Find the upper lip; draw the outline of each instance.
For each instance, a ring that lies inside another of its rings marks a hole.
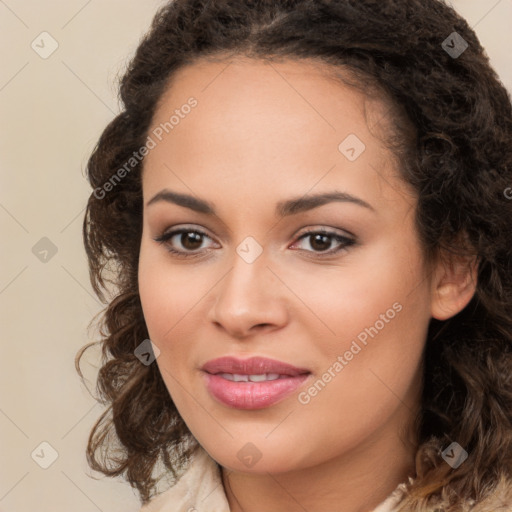
[[[296,367],[290,364],[277,360],[261,357],[253,357],[246,359],[241,359],[231,356],[227,356],[208,361],[201,369],[210,374],[225,373],[247,375],[258,375],[272,373],[289,376],[295,376],[311,372],[308,369]]]

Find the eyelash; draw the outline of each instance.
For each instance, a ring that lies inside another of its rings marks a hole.
[[[356,240],[339,234],[335,232],[322,229],[316,229],[304,233],[296,240],[298,241],[317,234],[330,237],[341,244],[337,249],[320,252],[305,250],[300,250],[306,252],[315,254],[315,257],[323,257],[332,256],[339,253],[347,248],[356,244]],[[166,250],[177,257],[184,258],[193,258],[203,256],[202,252],[186,252],[174,249],[167,242],[175,236],[184,233],[194,233],[212,239],[205,233],[198,229],[184,228],[180,228],[163,234],[153,239],[160,244],[165,245]]]

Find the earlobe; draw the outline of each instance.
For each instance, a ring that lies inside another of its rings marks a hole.
[[[478,261],[476,257],[471,258],[449,257],[448,261],[445,259],[440,261],[434,272],[432,282],[431,316],[438,320],[446,320],[454,316],[465,308],[473,297],[476,290],[478,267]]]

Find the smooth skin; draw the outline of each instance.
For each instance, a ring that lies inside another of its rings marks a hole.
[[[449,266],[440,261],[430,268],[423,258],[414,221],[417,197],[399,178],[396,161],[375,133],[386,126],[389,104],[329,79],[320,62],[286,60],[274,63],[238,58],[213,62],[202,60],[181,69],[164,95],[152,122],[150,133],[193,97],[198,101],[145,157],[143,179],[144,211],[139,270],[140,295],[150,338],[161,351],[157,364],[173,401],[195,438],[221,466],[224,486],[232,512],[332,511],[369,512],[414,472],[415,439],[410,424],[420,404],[422,357],[430,318],[447,319],[465,307],[475,292],[475,267],[458,260]],[[216,401],[205,387],[201,366],[209,360],[226,355],[268,357],[310,369],[311,375],[298,391],[270,407],[257,410],[237,410]],[[298,401],[299,392],[306,392],[350,347],[353,340],[397,303],[403,307],[306,405]],[[275,205],[286,200],[332,191],[345,192],[367,203],[370,207],[349,201],[337,201],[279,218]],[[210,216],[162,199],[146,204],[164,189],[208,201],[216,213]],[[365,144],[365,150],[352,162],[337,147],[352,133]],[[236,249],[249,236],[264,250],[254,262],[248,263]],[[262,457],[249,468],[237,454],[250,442]],[[153,239],[181,227],[193,231],[159,243]],[[180,257],[168,251],[170,247],[194,257]],[[320,228],[333,233],[329,237],[314,236]],[[348,245],[335,238],[339,235],[355,241]]]

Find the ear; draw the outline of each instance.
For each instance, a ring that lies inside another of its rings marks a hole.
[[[478,266],[478,259],[475,257],[464,257],[451,254],[449,255],[444,254],[439,257],[433,273],[431,296],[431,313],[432,317],[438,320],[445,320],[454,316],[458,313],[463,310],[473,297],[476,289]]]

